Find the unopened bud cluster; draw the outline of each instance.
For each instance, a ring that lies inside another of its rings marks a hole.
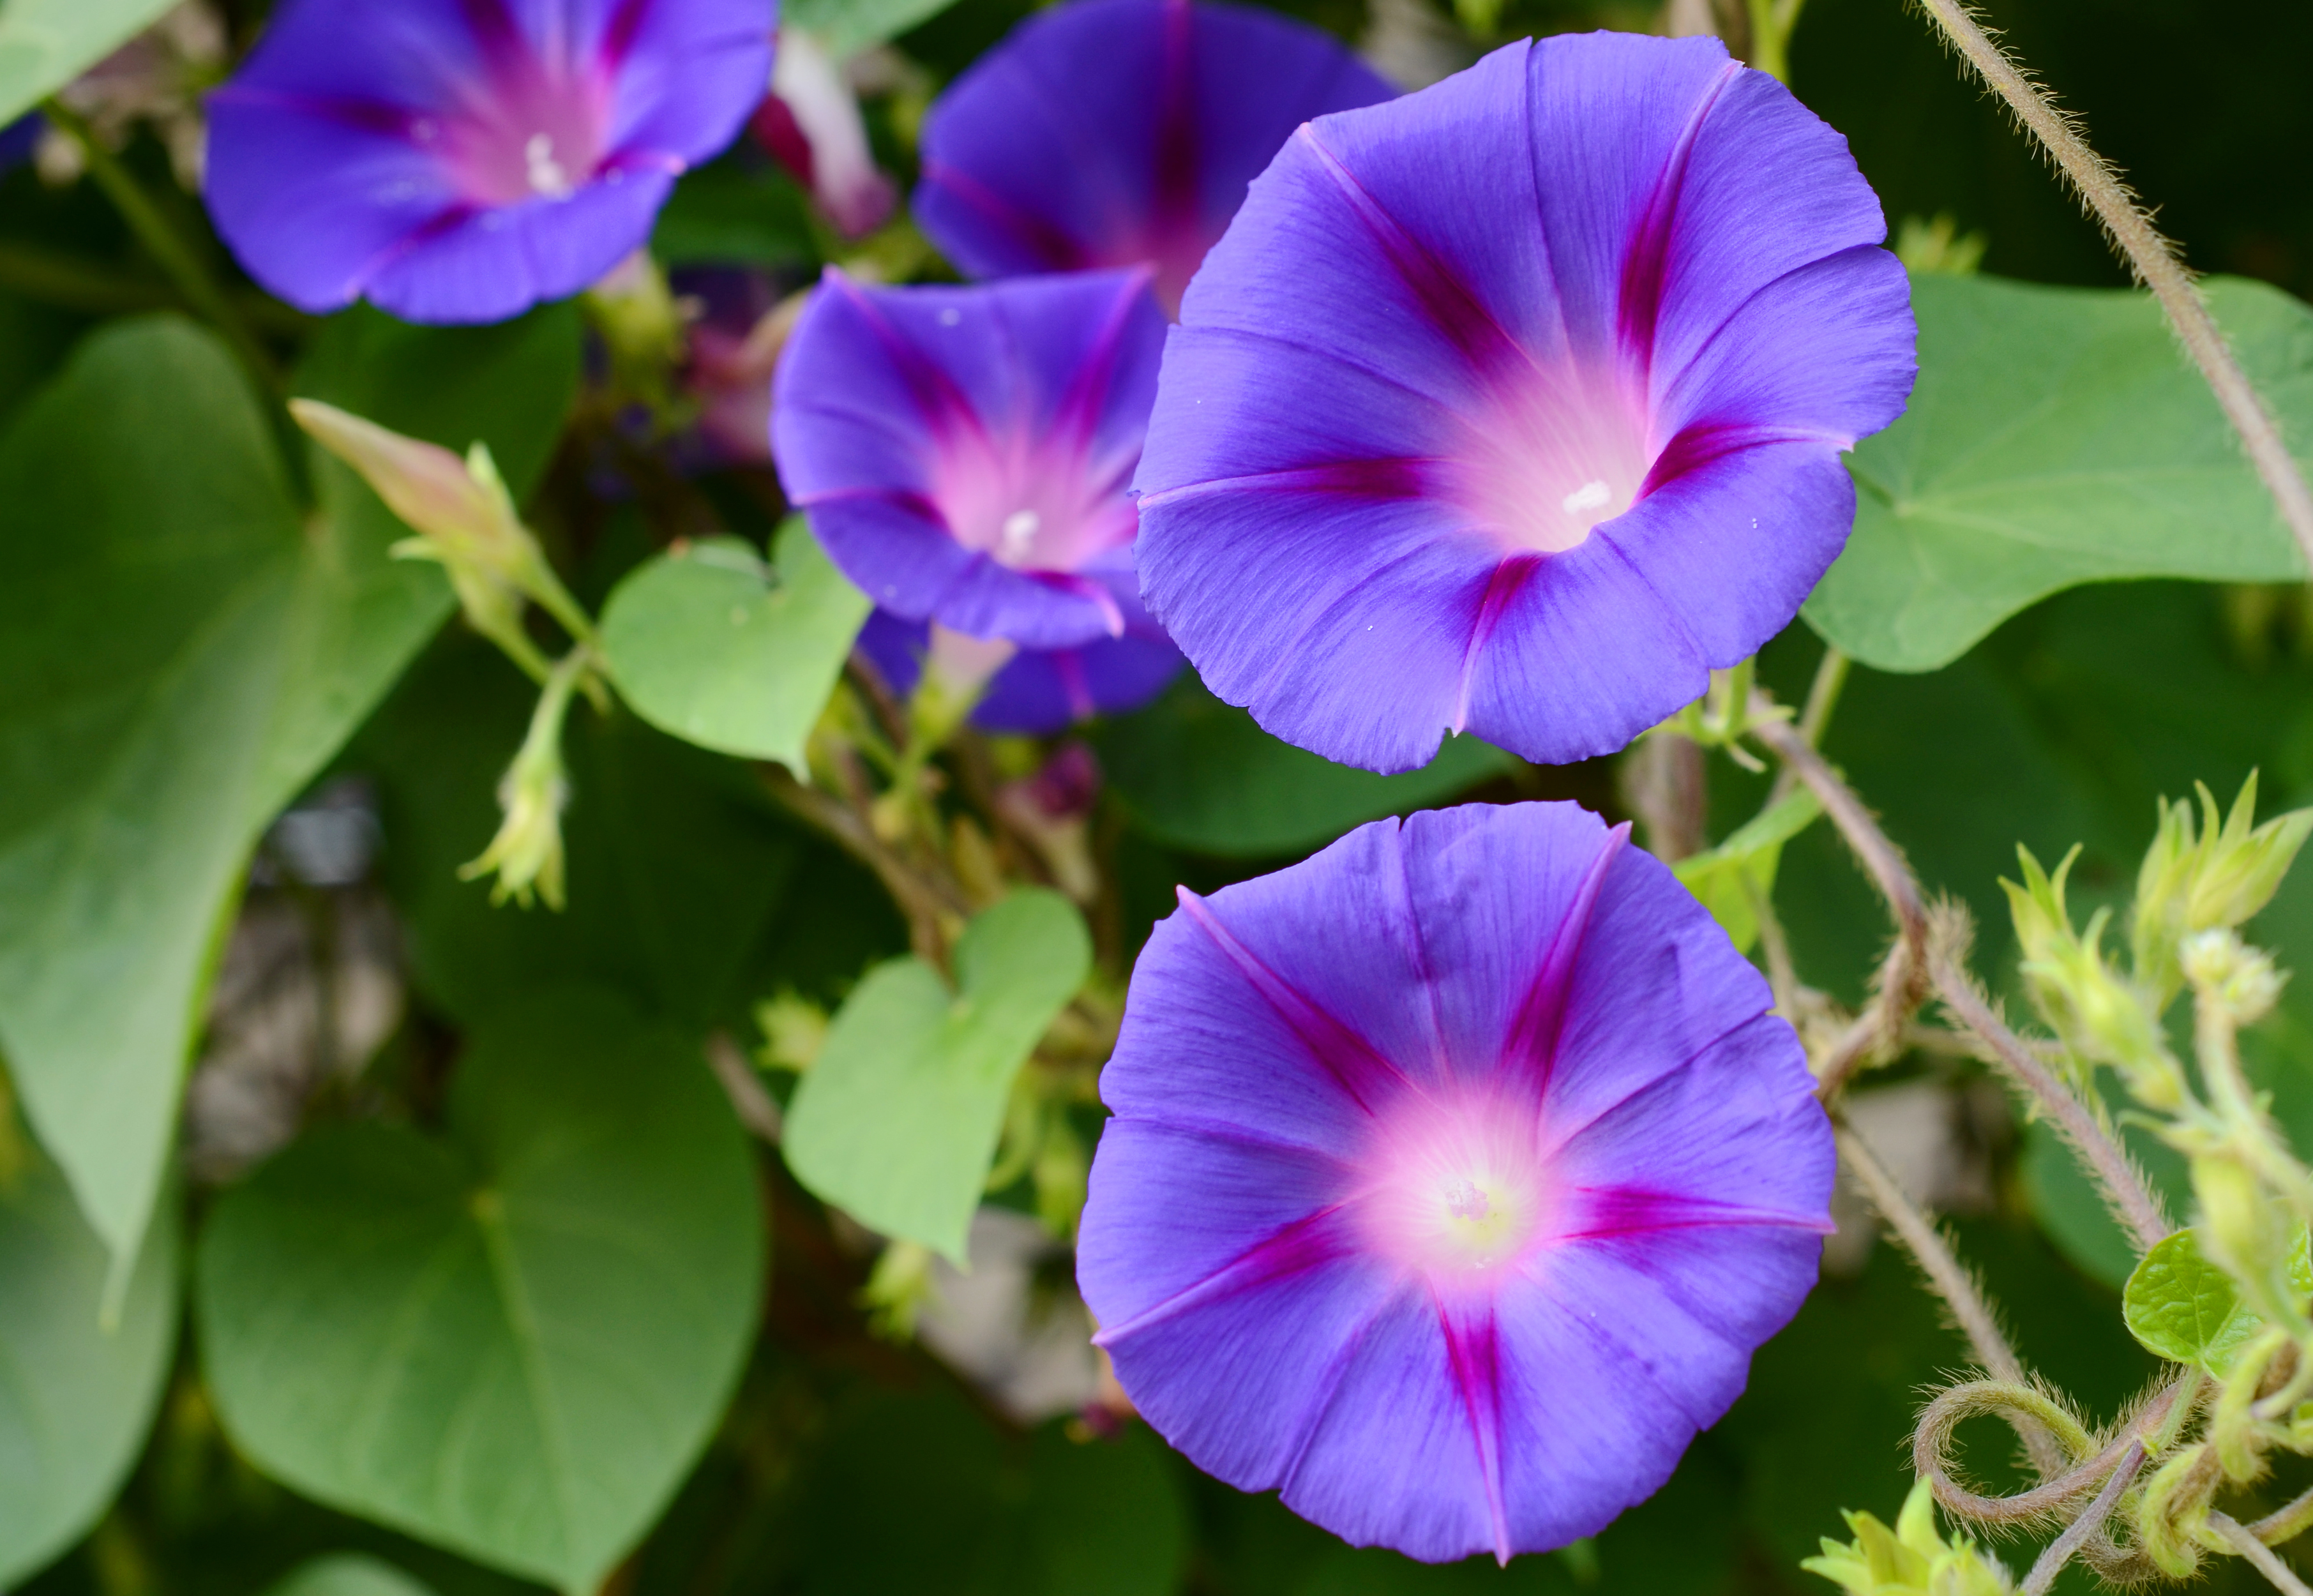
[[[1856,1596],[2009,1596],[2014,1588],[2005,1569],[1963,1537],[1946,1541],[1938,1530],[1929,1482],[1923,1478],[1914,1486],[1892,1530],[1869,1512],[1842,1513],[1856,1540],[1843,1544],[1825,1537],[1821,1555],[1800,1565]]]
[[[295,420],[315,440],[359,474],[392,512],[419,535],[393,545],[395,557],[438,562],[447,574],[467,621],[541,684],[543,690],[523,743],[499,785],[502,826],[484,852],[461,872],[467,877],[496,874],[493,901],[514,899],[526,908],[539,898],[558,910],[565,902],[565,858],[560,819],[570,792],[559,741],[571,693],[582,688],[601,700],[592,623],[561,582],[520,514],[486,444],[475,442],[463,459],[436,444],[408,437],[330,405],[301,398],[289,403]],[[525,627],[531,603],[546,609],[576,644],[559,663],[550,663]]]
[[[2072,926],[2065,901],[2066,880],[2080,851],[2076,846],[2050,874],[2027,849],[2018,847],[2022,883],[2003,881],[2022,956],[2021,973],[2035,1006],[2075,1060],[2085,1065],[2106,1065],[2120,1072],[2133,1095],[2147,1106],[2166,1111],[2182,1103],[2185,1088],[2181,1069],[2162,1039],[2158,1006],[2141,985],[2108,962],[2100,944],[2111,911],[2099,908],[2081,930]]]
[[[2216,802],[2204,785],[2197,789],[2203,820],[2197,832],[2190,800],[2162,804],[2157,837],[2140,870],[2133,929],[2133,954],[2137,977],[2150,987],[2164,1008],[2188,977],[2182,965],[2185,943],[2200,934],[2240,926],[2269,903],[2313,827],[2313,809],[2295,811],[2257,826],[2253,823],[2258,781],[2253,773],[2221,824]]]
[[[2277,1003],[2286,979],[2267,953],[2250,947],[2230,928],[2194,932],[2181,945],[2179,961],[2184,975],[2200,1002],[2220,1004],[2235,1025],[2246,1025],[2264,1017]]]
[[[2111,911],[2100,908],[2080,930],[2073,927],[2065,905],[2065,885],[2077,847],[2050,873],[2020,847],[2022,882],[2004,881],[2022,954],[2022,972],[2033,1003],[2077,1062],[2114,1067],[2143,1107],[2166,1114],[2183,1107],[2189,1093],[2184,1073],[2167,1044],[2160,1017],[2189,981],[2201,1002],[2221,1004],[2237,1024],[2249,1023],[2271,1011],[2283,983],[2269,958],[2245,945],[2234,930],[2268,904],[2313,827],[2313,810],[2293,811],[2259,826],[2253,823],[2257,781],[2252,774],[2229,815],[2222,817],[2205,786],[2199,789],[2201,823],[2190,801],[2161,804],[2156,837],[2140,869],[2131,920],[2130,969],[2124,973],[2108,959],[2101,945]]]
[[[2127,970],[2107,959],[2100,943],[2111,913],[2101,909],[2076,931],[2064,905],[2064,887],[2077,848],[2050,874],[2022,849],[2022,883],[2006,882],[2031,1001],[2064,1045],[2082,1103],[2106,1136],[2112,1133],[2092,1076],[2098,1065],[2115,1070],[2146,1125],[2188,1158],[2196,1218],[2190,1235],[2161,1242],[2130,1283],[2132,1327],[2148,1347],[2166,1357],[2186,1357],[2215,1378],[2153,1452],[2157,1462],[2130,1512],[2146,1556],[2167,1574],[2187,1576],[2205,1550],[2227,1548],[2209,1526],[2216,1490],[2259,1478],[2272,1450],[2313,1451],[2313,1432],[2297,1416],[2313,1384],[2313,1323],[2304,1239],[2313,1216],[2313,1174],[2291,1152],[2242,1067],[2238,1032],[2273,1011],[2287,980],[2268,954],[2246,943],[2238,928],[2269,904],[2313,827],[2313,810],[2256,824],[2254,776],[2226,816],[2204,786],[2194,802],[2162,803],[2155,838],[2137,875]],[[2232,1284],[2229,1300],[2208,1319],[2212,1286],[2180,1286],[2174,1259],[2153,1267],[2163,1247],[2216,1267]],[[2189,1075],[2168,1042],[2164,1015],[2187,987],[2193,995],[2194,1073]],[[2190,1301],[2194,1329],[2184,1340],[2148,1304]],[[2195,1416],[2202,1422],[2197,1440],[2178,1439]]]

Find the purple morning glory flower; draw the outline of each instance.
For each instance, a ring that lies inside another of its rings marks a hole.
[[[1125,632],[1069,649],[1019,651],[995,671],[970,715],[972,723],[989,732],[1042,736],[1100,715],[1127,713],[1150,702],[1175,678],[1185,662],[1170,640],[1145,612],[1127,572],[1124,580],[1110,583],[1125,618]],[[870,616],[857,644],[893,691],[904,697],[913,692],[932,645],[930,623],[908,621],[881,609]]]
[[[1276,734],[1332,759],[1389,772],[1424,765],[1450,727],[1545,763],[1605,754],[1702,694],[1709,669],[1736,664],[1786,624],[1845,542],[1855,494],[1839,454],[1900,414],[1915,371],[1907,283],[1843,140],[1769,76],[1729,60],[1717,40],[1601,34],[1519,42],[1419,94],[1302,127],[1262,179],[1187,295],[1140,469],[1143,596],[1215,691]]]
[[[1466,806],[1368,824],[1301,864],[1197,899],[1158,925],[1134,969],[1121,1037],[1101,1083],[1109,1107],[1082,1222],[1077,1278],[1127,1394],[1155,1427],[1202,1469],[1245,1490],[1280,1488],[1287,1505],[1355,1544],[1385,1544],[1427,1561],[1546,1549],[1593,1533],[1663,1484],[1695,1432],[1721,1415],[1744,1386],[1752,1351],[1793,1315],[1816,1277],[1835,1159],[1801,1048],[1759,976],[1667,868],[1573,803]]]
[[[1166,326],[1142,269],[1024,278],[980,286],[871,287],[831,268],[799,320],[775,376],[771,445],[783,485],[834,563],[885,611],[1036,650],[1069,649],[1128,633],[1128,615],[1116,583],[1131,580],[1136,511],[1125,490],[1141,449]]]
[[[360,296],[408,320],[488,322],[586,287],[644,242],[677,174],[726,146],[762,97],[770,74],[774,0],[287,0],[243,67],[210,98],[207,199],[222,234],[251,274],[273,293],[307,311],[330,311]]]
[[[966,274],[981,278],[1144,262],[1156,266],[1158,299],[1170,310],[1244,198],[1247,188],[1298,125],[1312,117],[1387,100],[1395,91],[1331,36],[1273,13],[1183,0],[1075,0],[1028,20],[964,74],[934,103],[922,130],[922,180],[913,204],[922,231]]]

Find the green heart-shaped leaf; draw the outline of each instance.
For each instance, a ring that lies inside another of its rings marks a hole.
[[[348,470],[317,460],[318,514],[300,511],[260,404],[218,340],[180,319],[158,317],[107,325],[0,437],[0,1039],[29,1118],[117,1260],[134,1258],[170,1144],[181,1074],[202,1006],[214,944],[262,829],[320,769],[453,608],[440,568],[389,559],[387,547],[408,532]],[[545,463],[576,375],[578,321],[567,308],[485,329],[410,329],[368,311],[333,319],[319,340],[300,387],[400,430],[459,446],[486,438],[518,492]]]
[[[954,950],[955,992],[930,965],[914,957],[891,960],[872,969],[835,1016],[817,1058],[796,1087],[781,1141],[789,1168],[807,1188],[886,1235],[917,1241],[963,1264],[967,1229],[988,1177],[1013,1080],[1054,1018],[1083,983],[1090,967],[1091,945],[1077,909],[1054,891],[1027,888],[974,916]]]
[[[2124,1291],[2124,1319],[2136,1339],[2149,1350],[2169,1361],[2197,1365],[2221,1378],[2229,1372],[2242,1348],[2265,1327],[2263,1319],[2240,1303],[2233,1279],[2200,1251],[2194,1232],[2190,1227],[2169,1235],[2147,1251],[2129,1276]],[[2301,1235],[2291,1262],[2291,1280],[2300,1294],[2313,1295],[2313,1258],[2309,1258],[2306,1239]]]
[[[150,1228],[135,1267],[116,1328],[105,1328],[101,1309],[110,1263],[107,1245],[84,1222],[63,1174],[37,1151],[17,1144],[27,1162],[0,1173],[0,1588],[10,1588],[81,1536],[99,1517],[139,1452],[163,1388],[177,1334],[180,1281],[177,1218],[168,1211]],[[0,1135],[13,1140],[16,1127],[7,1124]]]
[[[2231,582],[2300,581],[2303,562],[2230,427],[2149,294],[2049,287],[1979,277],[1922,275],[1913,281],[1921,370],[1905,415],[1858,446],[1849,462],[1859,487],[1857,520],[1847,547],[1805,606],[1805,617],[1823,636],[1865,663],[1893,671],[1932,671],[1954,660],[2006,618],[2049,593],[2086,582],[2167,575]],[[2210,303],[2253,381],[2301,447],[2313,424],[2313,309],[2272,287],[2234,278],[2209,282]]]
[[[780,762],[805,775],[805,742],[873,605],[829,562],[801,517],[792,517],[778,532],[775,570],[736,538],[712,538],[654,558],[626,577],[611,596],[602,621],[602,640],[614,680],[636,713],[662,730],[717,751]]]
[[[655,1517],[708,1437],[740,1369],[756,1321],[763,1241],[752,1160],[733,1116],[694,1047],[602,992],[575,989],[506,1005],[475,1032],[452,1084],[448,1139],[374,1123],[333,1126],[302,1139],[217,1206],[201,1248],[197,1299],[207,1376],[223,1421],[246,1454],[269,1473],[313,1497],[574,1592],[591,1592]]]

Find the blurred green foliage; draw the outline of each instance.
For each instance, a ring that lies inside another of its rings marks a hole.
[[[735,1170],[752,1175],[775,1264],[751,1341],[752,1289],[727,1258],[714,1312],[642,1302],[712,1344],[688,1372],[700,1390],[738,1390],[718,1421],[698,1397],[661,1469],[673,1498],[629,1556],[658,1494],[630,1479],[582,1555],[529,1559],[544,1574],[613,1592],[939,1592],[1306,1596],[1476,1592],[1728,1596],[1817,1589],[1796,1567],[1850,1506],[1892,1518],[1910,1481],[1904,1441],[1921,1393],[1966,1357],[1891,1247],[1823,1286],[1756,1361],[1749,1391],[1658,1496],[1566,1555],[1435,1569],[1340,1545],[1276,1505],[1203,1479],[1137,1425],[1108,1438],[1073,1420],[1020,1425],[921,1348],[870,1336],[857,1302],[868,1260],[777,1158],[718,1120],[703,1168],[658,1173],[715,1187],[726,1240],[758,1223]],[[498,911],[455,871],[490,831],[494,788],[533,696],[496,654],[457,629],[439,636],[378,707],[344,706],[359,729],[327,774],[369,783],[383,834],[377,883],[404,936],[414,995],[362,1089],[320,1102],[315,1117],[390,1122],[324,1127],[239,1186],[192,1191],[189,1224],[212,1254],[266,1224],[295,1226],[365,1181],[410,1188],[393,1218],[481,1245],[421,1164],[500,1156],[467,1100],[488,1083],[492,1027],[543,992],[581,985],[596,1023],[522,1066],[540,1127],[639,1115],[616,1080],[624,1027],[746,1037],[753,1003],[779,988],[835,1008],[872,964],[906,951],[909,930],[865,868],[784,813],[744,767],[666,736],[620,707],[573,712],[569,912]],[[2160,798],[2263,772],[2273,809],[2313,801],[2313,632],[2297,593],[2147,582],[2074,589],[2011,616],[1944,669],[1913,676],[1856,669],[1825,745],[1930,883],[1974,911],[1980,967],[1998,986],[2013,960],[1999,888],[2020,840],[2048,859],[2080,841],[2075,908],[2121,900]],[[321,1502],[441,1535],[441,1520],[284,1448],[295,1384],[240,1337],[230,1264],[204,1271],[201,1336],[169,1363],[165,1242],[131,1284],[106,1405],[56,1456],[0,1456],[0,1479],[130,1469],[126,1491],[82,1541],[25,1588],[50,1596],[383,1596],[412,1580],[444,1596],[532,1587]],[[2313,291],[2313,99],[2300,92],[2313,12],[2275,0],[2208,9],[2142,0],[2000,0],[1996,20],[2152,201],[2195,266]],[[1617,802],[1605,766],[1538,774],[1473,743],[1394,785],[1288,750],[1187,681],[1164,702],[1095,734],[1113,782],[1093,829],[1120,890],[1087,915],[1103,957],[1121,969],[1178,883],[1206,891],[1309,850],[1360,820],[1469,792]],[[1846,134],[1892,219],[1946,214],[1988,238],[1985,271],[2040,283],[2112,288],[2123,276],[2067,196],[1905,6],[1890,0],[1810,0],[1792,48],[1797,92]],[[2109,1409],[2154,1372],[2119,1316],[2127,1255],[2043,1129],[1993,1135],[1989,1204],[1957,1228],[2027,1355],[2088,1406]],[[0,426],[18,417],[102,318],[178,308],[176,293],[85,185],[53,190],[25,169],[0,177]],[[498,443],[488,405],[425,421],[431,368],[371,410],[411,431],[491,435],[510,474],[546,473],[541,526],[591,602],[658,552],[661,526],[690,515],[764,542],[779,507],[761,472],[733,467],[685,485],[636,470],[635,504],[607,513],[587,487],[602,461]],[[657,249],[669,264],[751,262],[802,282],[822,245],[795,185],[764,162],[731,158],[691,173],[661,221]],[[1785,840],[1773,892],[1808,980],[1853,1002],[1886,940],[1884,912],[1827,825]],[[98,1294],[101,1258],[44,1162],[0,1179],[0,1285],[55,1278],[72,1314]],[[2249,1039],[2252,1069],[2300,1148],[2313,1144],[2313,978]],[[1025,0],[963,0],[901,35],[904,54],[944,81],[1034,8]],[[309,1339],[361,1374],[377,1315],[350,1287],[281,1318],[281,1345]],[[395,330],[358,311],[323,332],[307,370],[351,384],[393,374]],[[2256,927],[2285,963],[2313,969],[2313,875],[2300,874]],[[1493,31],[1646,24],[1652,8],[1508,0]],[[76,1507],[44,1521],[9,1496],[0,1533],[26,1566],[90,1516]],[[1788,703],[1802,698],[1822,644],[1796,627],[1762,656],[1762,678]],[[1713,836],[1756,813],[1767,780],[1713,766]],[[193,237],[207,228],[149,139],[127,152]],[[870,103],[875,147],[903,176],[910,156],[893,101]],[[1354,38],[1370,21],[1359,0],[1304,0],[1286,7]],[[2014,1480],[2004,1434],[1966,1432],[1979,1478]],[[60,516],[11,539],[90,537]],[[10,1320],[0,1369],[42,1329]],[[268,327],[286,348],[306,332],[286,316]],[[215,427],[189,401],[166,425]],[[580,1260],[572,1290],[613,1286]],[[144,1407],[159,1418],[131,1460]],[[2177,1201],[2181,1172],[2152,1156]],[[262,7],[231,7],[244,35]]]

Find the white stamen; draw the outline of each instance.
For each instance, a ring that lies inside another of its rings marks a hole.
[[[1611,503],[1613,495],[1608,484],[1603,480],[1592,480],[1572,493],[1566,495],[1562,501],[1562,508],[1568,514],[1576,514],[1606,506]]]
[[[554,144],[550,135],[542,132],[531,136],[524,147],[528,180],[533,191],[541,195],[556,198],[567,197],[572,190],[567,173],[554,157]]]
[[[1490,1211],[1489,1199],[1484,1192],[1467,1179],[1460,1179],[1449,1185],[1444,1194],[1448,1213],[1452,1217],[1473,1222],[1485,1220]]]
[[[937,320],[942,327],[954,327],[961,321],[961,311],[952,307],[944,309],[939,312]]]
[[[1000,531],[1000,556],[1007,559],[1018,559],[1026,557],[1041,524],[1040,515],[1033,510],[1023,510],[1013,513],[1003,522]]]

